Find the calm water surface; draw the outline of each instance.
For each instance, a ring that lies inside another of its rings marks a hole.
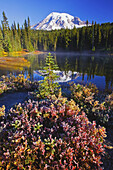
[[[95,84],[100,90],[108,90],[112,89],[113,91],[113,56],[95,56],[79,55],[72,53],[52,53],[55,59],[55,61],[58,65],[61,72],[60,74],[61,76],[61,83],[66,84],[70,81],[74,81],[76,83],[85,84],[90,82]],[[25,75],[30,75],[31,80],[39,80],[44,78],[38,74],[38,70],[43,70],[43,69],[45,65],[45,59],[47,55],[48,54],[40,54],[38,55],[28,55],[24,57],[31,63],[31,64],[30,68],[13,68],[13,67],[9,69],[7,67],[5,68],[1,68],[0,66],[0,76],[4,74],[5,75],[9,75],[7,74],[12,73],[15,75],[19,75],[17,74],[22,73]]]

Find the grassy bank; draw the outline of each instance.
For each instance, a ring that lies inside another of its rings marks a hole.
[[[24,49],[22,51],[18,51],[8,52],[3,52],[5,51],[0,52],[0,57],[8,57],[6,56],[19,57],[17,56],[21,57],[19,56],[24,56],[31,53],[34,54],[44,53],[41,51],[35,51],[29,52],[28,50]]]

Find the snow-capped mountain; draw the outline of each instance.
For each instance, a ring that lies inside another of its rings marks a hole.
[[[31,25],[31,29],[42,30],[48,30],[48,31],[57,29],[57,30],[62,28],[64,29],[68,28],[69,29],[73,29],[74,27],[78,28],[81,27],[86,26],[86,22],[85,21],[81,21],[80,18],[72,16],[72,15],[65,13],[51,12],[53,13],[51,13],[43,20],[37,24],[32,26]]]

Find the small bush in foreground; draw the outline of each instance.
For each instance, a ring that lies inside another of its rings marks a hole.
[[[19,74],[16,78],[14,75],[10,74],[9,76],[2,76],[2,77],[0,81],[0,94],[4,93],[5,92],[10,91],[25,90],[30,90],[37,89],[39,84],[38,82],[32,82],[29,80],[29,76],[28,76],[25,78],[23,74]]]
[[[108,106],[111,107],[112,111],[113,109],[113,91],[111,94],[106,97],[105,101]]]
[[[5,115],[5,108],[4,104],[1,108],[0,106],[0,117]]]
[[[44,68],[45,70],[46,76],[44,76],[44,80],[41,80],[39,84],[39,88],[38,97],[44,98],[48,96],[49,95],[54,95],[54,94],[58,95],[59,90],[58,86],[59,88],[59,84],[56,82],[54,81],[57,80],[58,76],[52,71],[58,69],[57,63],[56,65],[53,57],[53,55],[52,57],[50,52],[46,58],[46,67]]]
[[[96,120],[98,124],[99,123],[104,124],[108,123],[109,119],[110,118],[112,113],[110,112],[112,112],[109,100],[106,99],[105,101],[101,103],[97,100],[98,98],[98,90],[95,85],[91,84],[85,86],[78,84],[79,85],[73,84],[70,87],[73,100],[74,99],[81,109],[81,110],[85,112],[90,120]],[[108,101],[107,103],[105,102]]]
[[[54,96],[47,100],[42,100],[41,102],[35,101],[30,100],[22,105],[20,104],[15,107],[15,109],[11,109],[7,117],[2,117],[1,124],[2,130],[0,135],[1,147],[0,153],[1,157],[1,168],[10,169],[35,169],[42,169],[47,170],[58,169],[65,170],[71,169],[69,170],[79,169],[83,170],[90,169],[101,169],[101,154],[104,154],[104,143],[106,135],[105,127],[97,127],[95,122],[91,123],[84,112],[80,112],[80,109],[73,100],[69,101],[65,98],[59,97],[58,99]]]

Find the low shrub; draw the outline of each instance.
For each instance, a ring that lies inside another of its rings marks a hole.
[[[79,169],[83,170],[90,169],[101,169],[101,154],[104,154],[104,143],[106,135],[105,128],[100,126],[96,127],[96,122],[91,123],[84,112],[83,113],[77,104],[73,100],[69,101],[65,98],[52,96],[52,97],[45,100],[39,102],[30,100],[24,104],[20,104],[10,110],[9,114],[5,117],[3,116],[0,125],[1,123],[2,130],[0,134],[1,148],[0,152],[1,158],[1,169],[35,169],[42,169],[47,170],[58,169],[65,170],[71,169],[69,170]]]
[[[109,115],[110,125],[113,126],[113,91],[112,93],[106,96],[105,101],[106,109],[107,107],[109,111],[110,109]]]
[[[0,82],[0,94],[1,94],[8,91],[12,91],[23,90],[21,89],[26,90],[30,90],[37,89],[39,84],[38,82],[32,82],[29,80],[29,76],[28,76],[25,78],[23,74],[19,74],[19,75],[15,77],[15,76],[11,74],[8,76],[2,76]]]
[[[5,116],[5,107],[4,104],[1,108],[0,106],[0,117],[3,116]]]
[[[8,90],[8,88],[6,84],[7,83],[5,83],[2,81],[0,81],[0,95],[6,91]]]
[[[70,86],[72,97],[74,99],[81,109],[81,110],[85,112],[90,120],[96,120],[96,122],[100,124],[104,124],[105,126],[106,122],[107,124],[112,113],[109,101],[108,100],[108,105],[106,102],[107,98],[106,101],[104,98],[104,102],[101,102],[97,99],[99,98],[98,95],[98,90],[96,86],[92,84],[87,85],[85,86],[78,84],[79,85],[73,84]]]
[[[113,92],[105,98],[105,101],[108,106],[113,110]]]

